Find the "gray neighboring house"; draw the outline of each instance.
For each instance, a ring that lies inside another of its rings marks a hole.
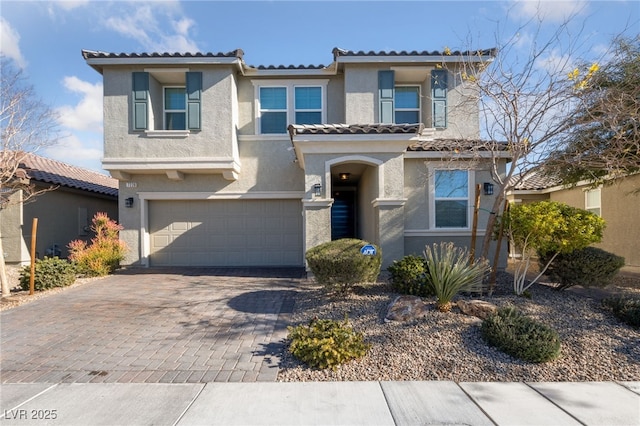
[[[14,203],[22,198],[22,190],[11,195],[13,203],[1,211],[0,222],[5,260],[8,264],[26,264],[30,262],[30,250],[33,218],[38,218],[38,225],[36,235],[36,257],[52,256],[67,257],[67,246],[70,241],[80,239],[87,241],[93,236],[90,230],[91,220],[97,212],[106,212],[111,219],[118,220],[118,182],[111,177],[34,154],[28,152],[20,166],[36,189],[55,188],[23,203]]]
[[[520,178],[514,189],[507,194],[507,198],[512,202],[520,202],[524,203],[547,200],[561,202],[577,208],[585,209],[599,215],[605,220],[606,226],[602,241],[594,246],[623,257],[627,266],[640,267],[640,228],[637,223],[640,216],[640,174],[609,180],[608,184],[594,188],[590,182],[583,181],[572,187],[563,186],[561,179],[535,172],[527,172]]]
[[[484,161],[471,153],[481,145],[478,105],[467,102],[473,94],[458,72],[462,54],[437,52],[356,52],[335,48],[329,66],[252,66],[245,63],[242,49],[226,53],[142,53],[120,54],[83,50],[84,61],[103,76],[104,98],[104,169],[119,181],[121,237],[131,249],[124,263],[135,266],[305,266],[304,251],[318,244],[342,237],[356,237],[381,245],[385,266],[409,253],[421,254],[426,244],[447,240],[466,247],[470,242],[475,185],[492,182],[487,152]],[[480,246],[494,195],[483,196],[479,219],[479,242]],[[478,64],[494,60],[495,50],[473,52]],[[499,160],[499,173],[504,173],[506,159]]]

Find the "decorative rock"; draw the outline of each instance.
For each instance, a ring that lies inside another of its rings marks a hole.
[[[484,320],[491,314],[497,311],[497,306],[485,301],[479,300],[472,300],[470,301],[460,300],[456,303],[458,307],[464,314],[477,317]]]
[[[398,296],[389,306],[384,321],[386,322],[397,321],[406,322],[425,317],[429,309],[429,305],[424,302],[420,297],[404,295],[405,296]]]

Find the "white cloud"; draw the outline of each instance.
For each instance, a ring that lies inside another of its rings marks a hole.
[[[49,147],[44,151],[43,155],[68,164],[72,164],[77,166],[104,173],[102,168],[101,161],[103,154],[102,145],[102,141],[81,135],[77,134],[72,134],[60,140],[55,146]]]
[[[538,59],[535,63],[535,66],[539,69],[545,70],[550,75],[566,74],[575,68],[574,62],[571,56],[567,54],[561,54],[554,50],[547,55]]]
[[[2,55],[14,60],[16,64],[19,68],[26,68],[27,62],[23,56],[19,46],[20,36],[4,18],[0,17],[0,52]]]
[[[101,82],[94,84],[81,80],[74,76],[64,78],[63,83],[66,89],[76,93],[81,94],[82,98],[76,105],[72,106],[67,105],[57,108],[60,117],[59,120],[60,124],[66,128],[77,130],[85,130],[95,132],[102,132],[103,110],[103,87]]]
[[[62,9],[67,11],[71,10],[88,5],[90,2],[90,0],[64,0],[62,1],[54,1],[53,4]]]
[[[546,22],[563,22],[575,15],[583,14],[588,4],[588,0],[512,0],[512,3],[515,7],[515,11],[521,16],[525,18],[534,18]]]
[[[119,15],[109,17],[104,24],[110,29],[126,37],[136,40],[145,50],[153,52],[195,52],[199,50],[196,43],[189,34],[195,25],[194,20],[181,16],[174,3],[162,3],[144,4],[134,3],[134,10],[119,9]]]

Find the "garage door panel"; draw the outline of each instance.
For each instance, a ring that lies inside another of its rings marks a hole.
[[[297,266],[303,265],[302,240],[302,221],[300,200],[197,200],[192,201],[149,201],[149,223],[151,248],[150,253],[151,265],[164,266]]]

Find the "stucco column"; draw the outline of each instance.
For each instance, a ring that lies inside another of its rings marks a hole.
[[[395,260],[401,259],[404,255],[404,208],[405,200],[401,199],[375,199],[372,203],[377,215],[377,222],[378,243],[383,253],[382,266],[383,270]]]
[[[303,200],[303,234],[304,242],[303,249],[305,253],[309,249],[320,244],[331,241],[331,206],[333,203],[333,199],[317,198],[312,199],[307,199]]]

